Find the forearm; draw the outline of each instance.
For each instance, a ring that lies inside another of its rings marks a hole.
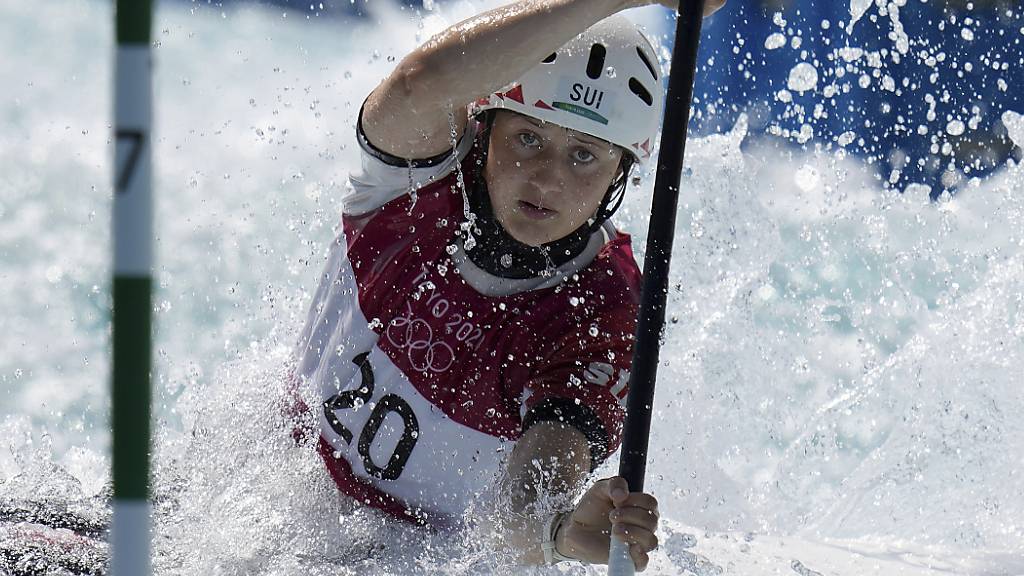
[[[507,472],[502,482],[501,491],[505,498],[496,513],[504,543],[522,564],[542,564],[544,560],[541,544],[546,521],[555,510],[569,510],[589,471],[590,453],[586,438],[576,429],[564,424],[544,422],[533,426],[517,444],[508,464]]]
[[[626,8],[642,4],[634,0],[527,0],[509,4],[475,16],[449,28],[431,39],[411,54],[430,73],[429,81],[441,89],[452,105],[465,105],[500,88],[523,74],[566,42],[597,22]]]

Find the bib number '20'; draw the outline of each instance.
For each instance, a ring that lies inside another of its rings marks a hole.
[[[374,406],[370,416],[359,435],[357,449],[367,473],[374,477],[386,480],[395,480],[401,475],[419,436],[418,421],[410,405],[402,398],[394,394],[386,394]],[[369,351],[356,356],[352,361],[361,369],[361,383],[357,389],[342,391],[325,400],[323,404],[324,414],[331,428],[351,446],[354,437],[353,432],[340,422],[335,413],[337,410],[350,409],[358,410],[372,399],[374,391],[374,374],[368,359]],[[386,465],[382,467],[375,463],[371,457],[370,448],[378,433],[385,418],[390,413],[398,414],[403,419],[403,434]]]

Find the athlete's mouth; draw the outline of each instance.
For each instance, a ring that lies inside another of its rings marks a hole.
[[[518,200],[517,205],[520,211],[527,216],[536,219],[544,219],[554,217],[558,212],[550,208],[544,207],[538,204],[524,200]]]

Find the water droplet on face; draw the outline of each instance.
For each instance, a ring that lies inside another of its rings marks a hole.
[[[589,334],[593,337],[597,337],[599,333],[597,326],[593,325],[592,325],[589,330]]]
[[[510,268],[512,265],[512,258],[510,254],[505,254],[501,256],[500,261],[501,265],[506,268]]]
[[[582,302],[580,298],[574,296],[569,299],[569,303],[574,307],[578,306]]]
[[[616,76],[616,71],[614,67],[610,66],[605,70],[606,77],[611,78],[615,78]]]

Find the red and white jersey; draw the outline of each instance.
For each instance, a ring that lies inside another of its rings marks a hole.
[[[297,349],[296,377],[319,400],[320,454],[341,491],[365,503],[409,520],[441,524],[457,522],[473,501],[495,481],[503,461],[525,429],[539,420],[562,420],[579,428],[589,440],[594,467],[619,446],[639,295],[640,276],[627,237],[608,224],[592,236],[584,252],[548,277],[517,280],[495,277],[469,260],[455,234],[463,217],[464,204],[458,167],[468,170],[476,132],[472,123],[456,150],[447,156],[411,164],[388,157],[360,138],[363,149],[362,171],[351,176],[339,235],[332,246]]]

